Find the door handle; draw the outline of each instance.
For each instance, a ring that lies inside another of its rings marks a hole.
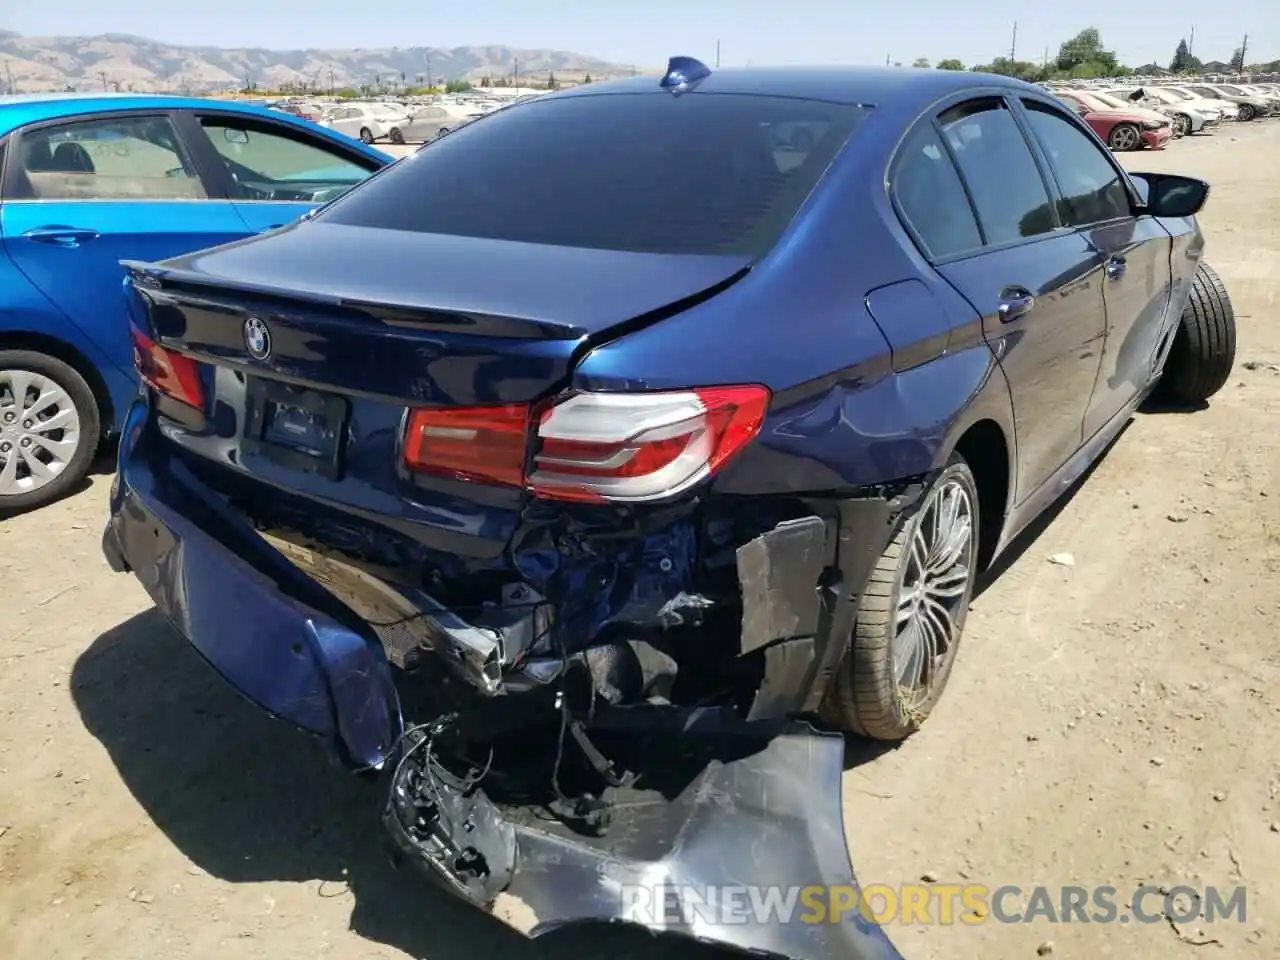
[[[99,237],[99,232],[91,229],[65,226],[46,226],[31,229],[21,234],[24,238],[37,242],[53,244],[68,247],[76,247],[81,242],[93,240]]]
[[[1123,256],[1115,255],[1108,258],[1105,265],[1106,276],[1110,279],[1117,279],[1123,275],[1127,266],[1127,262]]]
[[[1002,291],[998,307],[998,312],[1001,322],[1008,323],[1025,315],[1034,307],[1035,298],[1029,291],[1019,287],[1012,287]]]

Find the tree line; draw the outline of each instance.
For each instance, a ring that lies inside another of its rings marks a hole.
[[[1126,76],[1136,71],[1132,68],[1120,63],[1115,53],[1104,46],[1098,29],[1090,26],[1060,45],[1057,56],[1040,63],[998,56],[988,63],[968,66],[958,59],[942,59],[936,65],[937,69],[960,71],[968,70],[1006,75],[1032,82]],[[1167,69],[1175,73],[1195,74],[1214,67],[1235,72],[1254,72],[1265,73],[1280,72],[1280,61],[1244,66],[1244,50],[1238,47],[1227,64],[1206,64],[1192,54],[1185,39],[1180,40]],[[917,58],[911,66],[928,69],[932,63],[926,58]],[[1154,65],[1146,65],[1138,69],[1144,72]]]

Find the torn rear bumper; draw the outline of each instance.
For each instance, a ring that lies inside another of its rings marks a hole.
[[[759,955],[808,960],[902,960],[883,930],[861,914],[842,824],[841,795],[844,743],[840,735],[820,734],[800,722],[758,741],[745,755],[713,761],[674,795],[618,807],[609,829],[600,837],[566,836],[532,824],[506,821],[480,790],[457,791],[432,783],[441,816],[428,824],[403,800],[407,777],[398,768],[384,820],[400,851],[442,880],[447,887],[531,938],[578,922],[619,922],[682,935]],[[726,733],[712,719],[703,730],[692,724],[685,738],[727,741]]]
[[[398,698],[386,658],[378,641],[355,630],[329,595],[264,546],[238,518],[219,514],[216,500],[200,494],[200,485],[173,460],[149,457],[146,434],[140,430],[146,408],[136,404],[125,422],[109,520],[103,535],[103,550],[113,570],[134,572],[162,614],[235,689],[269,713],[330,741],[346,764],[356,768],[380,768],[395,748],[402,730]]]
[[[610,806],[611,822],[596,835],[538,818],[530,805],[493,803],[484,790],[436,785],[432,815],[405,806],[406,774],[414,768],[414,740],[405,740],[399,699],[382,643],[344,606],[263,540],[143,429],[146,407],[136,406],[126,421],[103,550],[114,570],[134,572],[162,613],[236,689],[270,713],[331,740],[350,767],[390,769],[391,795],[383,820],[397,848],[453,892],[530,937],[582,922],[620,922],[678,934],[760,955],[806,960],[901,960],[883,931],[858,912],[841,814],[842,739],[784,719],[785,712],[802,707],[817,661],[807,652],[751,721],[721,710],[673,710],[677,730],[655,731],[648,717],[628,725],[639,753],[649,752],[659,773],[696,752],[700,759],[687,773],[640,784],[630,800]],[[758,596],[779,598],[788,591],[770,587],[772,574],[807,560],[816,530],[801,538],[798,527],[784,535],[759,558]],[[755,631],[763,637],[809,630],[776,622],[781,607]],[[796,624],[815,615],[810,599],[798,596],[783,608],[797,613]],[[782,539],[799,552],[781,550]]]

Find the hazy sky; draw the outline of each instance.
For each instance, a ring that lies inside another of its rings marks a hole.
[[[1038,60],[1085,26],[1098,26],[1105,44],[1131,65],[1169,61],[1179,39],[1195,28],[1194,53],[1205,60],[1227,60],[1247,32],[1249,39],[1248,62],[1280,58],[1280,0],[1123,0],[1105,4],[964,0],[615,0],[455,0],[451,3],[395,0],[364,6],[343,0],[224,0],[205,4],[167,0],[59,0],[47,3],[0,0],[0,27],[31,35],[129,33],[176,43],[283,48],[314,47],[451,46],[492,44],[568,50],[626,64],[655,67],[677,52],[714,60],[718,38],[723,64],[874,63],[957,57],[969,65],[1009,53],[1016,19],[1018,59]]]

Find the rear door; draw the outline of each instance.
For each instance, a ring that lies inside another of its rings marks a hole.
[[[1019,501],[1041,484],[1081,446],[1084,415],[1098,370],[1104,332],[1103,259],[1084,236],[1059,224],[1052,188],[1010,104],[998,95],[955,103],[928,120],[945,164],[958,172],[969,209],[957,201],[951,205],[954,217],[974,216],[979,246],[936,258],[937,269],[983,317],[984,333],[1010,381],[1015,418]],[[938,176],[955,176],[944,169]],[[960,230],[952,221],[947,230]]]
[[[0,208],[0,236],[10,257],[27,278],[73,322],[94,339],[116,366],[132,371],[131,349],[121,291],[124,274],[120,259],[161,260],[244,237],[249,230],[228,201],[216,199],[179,135],[171,112],[96,115],[24,127],[12,141]]]
[[[1127,405],[1152,377],[1152,363],[1165,330],[1170,301],[1170,232],[1152,216],[1136,217],[1128,180],[1111,156],[1068,115],[1044,100],[1026,98],[1021,102],[1030,128],[1048,164],[1061,195],[1059,214],[1064,227],[1077,231],[1104,260],[1103,288],[1106,320],[1106,332],[1099,375],[1085,417],[1084,434],[1087,439]]]
[[[226,177],[220,186],[251,232],[258,233],[291,223],[319,205],[336,198],[377,171],[383,165],[353,148],[348,148],[330,138],[294,125],[241,114],[195,112],[181,117],[186,137],[217,177]]]

